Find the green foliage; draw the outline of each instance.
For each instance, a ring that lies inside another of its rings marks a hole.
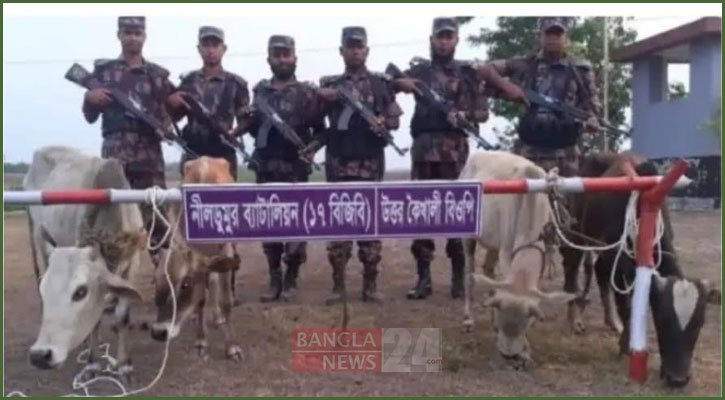
[[[538,17],[498,17],[496,29],[482,28],[478,34],[470,36],[467,40],[474,46],[487,45],[489,60],[504,59],[513,57],[531,55],[539,50]],[[600,17],[576,18],[576,23],[569,33],[570,41],[568,52],[575,57],[583,58],[591,62],[594,69],[597,87],[601,90],[603,81],[603,36],[604,18]],[[616,126],[622,126],[625,119],[625,110],[631,103],[630,83],[631,79],[631,66],[624,64],[609,64],[609,121]],[[632,43],[636,38],[636,31],[624,27],[624,17],[610,17],[608,26],[609,46],[610,50]],[[494,99],[492,109],[495,114],[507,118],[514,126],[517,119],[523,112],[523,106]],[[624,138],[613,132],[607,132],[609,147],[615,150]],[[505,142],[510,141],[515,131],[511,127],[500,134]],[[592,145],[593,135],[584,134],[583,147],[588,148]]]
[[[4,163],[4,172],[7,173],[27,173],[27,172],[29,168],[29,164],[24,162],[20,162],[18,163]]]

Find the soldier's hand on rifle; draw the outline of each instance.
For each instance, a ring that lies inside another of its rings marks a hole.
[[[385,131],[386,129],[385,118],[381,116],[376,116],[378,117],[375,117],[376,123],[370,127],[375,134],[379,135],[382,135]]]
[[[508,81],[508,84],[504,85],[503,89],[505,98],[510,101],[518,102],[523,104],[528,108],[530,104],[529,101],[521,87]]]
[[[339,99],[339,94],[337,90],[332,88],[319,88],[317,91],[318,95],[327,102],[331,103],[337,101],[338,97]]]
[[[464,117],[465,119],[465,114],[461,111],[451,110],[447,115],[447,120],[454,128],[458,128],[458,117]]]
[[[184,100],[182,91],[178,91],[171,94],[167,99],[167,105],[173,110],[188,110],[192,107]]]
[[[299,153],[300,157],[306,160],[310,163],[314,160],[314,156],[316,152],[316,149],[314,143],[310,143],[305,147],[299,150]]]
[[[395,80],[395,84],[398,89],[403,92],[408,93],[413,93],[422,96],[422,92],[417,85],[419,80],[412,78],[400,78]]]
[[[596,116],[591,115],[586,121],[585,120],[583,126],[585,130],[591,132],[595,132],[599,130],[600,128],[600,124]]]
[[[87,91],[85,95],[85,101],[90,105],[98,109],[103,109],[110,105],[113,100],[110,91],[102,88],[98,88]]]

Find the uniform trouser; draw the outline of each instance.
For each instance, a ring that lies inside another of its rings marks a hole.
[[[306,248],[306,242],[289,242],[285,243],[279,242],[264,242],[262,245],[263,250],[268,259],[273,260],[281,258],[287,266],[298,266],[306,262],[307,257]],[[257,171],[256,183],[283,182],[308,182],[307,171],[296,171],[268,169]],[[270,162],[269,165],[276,165]],[[263,161],[262,164],[268,164]]]
[[[160,141],[151,135],[132,132],[116,132],[104,135],[101,154],[102,158],[115,158],[121,163],[126,177],[132,189],[145,189],[155,186],[166,189],[165,174],[165,166]],[[168,228],[159,217],[155,219],[153,232],[150,233],[152,246],[158,245]],[[144,203],[140,207],[146,230],[150,231],[153,212],[152,206]],[[161,247],[167,247],[169,243],[164,243]]]
[[[382,245],[380,240],[360,240],[356,242],[358,246],[357,256],[364,268],[364,275],[374,280],[377,275],[377,267],[381,260]],[[332,241],[327,244],[328,259],[334,270],[341,271],[352,257],[353,241]],[[377,181],[377,179],[368,179],[357,177],[337,177],[331,181],[340,182],[371,181]]]
[[[413,162],[412,177],[413,180],[429,180],[440,179],[453,180],[459,177],[462,167],[461,163],[451,162]],[[434,257],[435,245],[433,239],[418,239],[413,241],[411,251],[416,260],[430,263]],[[446,251],[448,258],[463,257],[463,248],[461,239],[447,239]]]
[[[195,156],[185,152],[182,156],[180,163],[180,171],[183,176],[183,172],[184,164],[189,161],[201,156],[206,156],[216,158],[223,158],[229,163],[230,173],[236,182],[238,175],[238,164],[235,150],[227,147],[222,144],[212,146],[189,146],[192,151],[197,154]]]

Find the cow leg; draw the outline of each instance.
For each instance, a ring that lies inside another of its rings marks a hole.
[[[223,312],[220,306],[221,300],[221,277],[217,273],[213,273],[209,275],[208,282],[209,298],[211,303],[213,318],[214,316],[214,326],[220,327],[226,323],[225,317]]]
[[[604,324],[618,334],[622,334],[623,327],[615,312],[610,284],[609,282],[611,269],[606,268],[606,265],[600,265],[598,260],[594,268],[595,272],[597,284],[600,293],[600,297],[603,308],[604,316]]]
[[[498,262],[499,255],[499,251],[496,249],[487,249],[486,252],[485,259],[483,265],[483,269],[484,275],[492,279],[495,277],[495,269]]]
[[[580,262],[587,254],[577,249],[569,247],[561,247],[560,250],[563,260],[564,273],[565,277],[564,287],[564,291],[568,293],[579,293],[579,286],[578,277]],[[581,307],[580,302],[576,299],[568,302],[568,322],[573,333],[578,334],[584,334],[585,328],[581,315]]]
[[[118,372],[120,378],[127,383],[131,383],[133,370],[132,361],[128,354],[126,344],[127,334],[129,329],[130,319],[130,311],[127,298],[120,298],[115,311],[115,315],[117,319],[115,326],[117,332],[118,338],[117,358]]]
[[[197,336],[194,347],[199,357],[204,361],[208,360],[208,355],[207,348],[208,350],[207,333],[208,330],[205,315],[205,305],[206,301],[204,299],[199,305],[197,309]]]
[[[464,269],[465,289],[464,294],[465,298],[464,307],[464,317],[463,324],[467,332],[473,331],[472,330],[474,323],[471,310],[473,287],[473,278],[475,257],[476,239],[463,239],[464,263]]]
[[[222,314],[225,319],[225,323],[221,326],[224,336],[226,351],[226,356],[231,359],[238,362],[242,361],[243,357],[243,352],[241,347],[234,342],[233,328],[232,328],[230,315],[233,302],[231,288],[231,272],[225,272],[223,273],[218,273],[221,298],[220,297],[221,303],[220,303]]]

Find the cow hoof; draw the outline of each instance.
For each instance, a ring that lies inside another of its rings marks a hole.
[[[622,325],[619,321],[609,320],[605,320],[605,325],[609,328],[615,333],[619,335],[621,334],[623,330],[623,326]]]
[[[579,320],[580,321],[575,321],[572,325],[572,332],[576,335],[582,335],[585,333],[586,329],[584,324],[583,321]]]
[[[198,357],[203,361],[207,361],[209,357],[207,350],[208,346],[207,341],[204,339],[197,339],[195,343],[194,347],[196,350]]]
[[[472,332],[474,323],[473,319],[469,317],[465,317],[463,323],[465,332],[468,333]]]
[[[226,324],[227,322],[225,318],[221,316],[219,316],[214,319],[214,325],[217,329],[218,328]]]
[[[243,352],[240,346],[236,345],[231,345],[227,350],[227,357],[232,360],[236,362],[241,362],[244,358]]]

